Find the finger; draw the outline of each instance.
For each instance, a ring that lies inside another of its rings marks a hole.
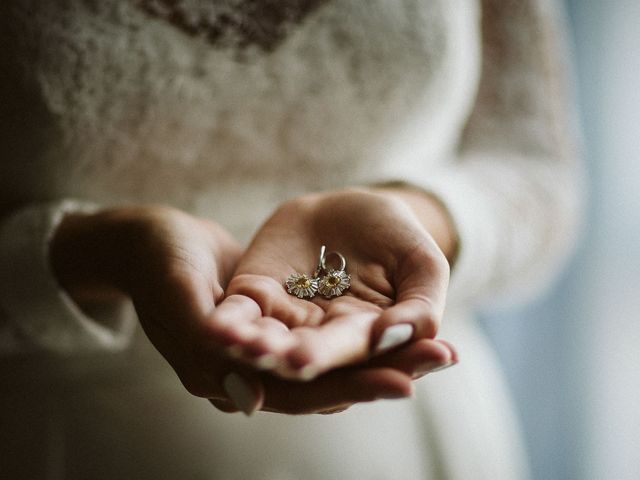
[[[242,274],[234,277],[231,282],[227,291],[228,295],[241,295],[252,299],[259,307],[263,316],[276,318],[291,328],[302,325],[316,325],[320,323],[324,315],[323,309],[308,301],[299,299],[287,293],[282,283],[269,276],[248,274]]]
[[[311,413],[339,413],[354,404],[389,398],[401,398],[411,395],[412,391],[411,381],[424,365],[440,366],[452,357],[453,352],[445,341],[422,340],[406,347],[371,360],[372,364],[365,367],[355,367],[330,372],[310,382],[303,383],[281,380],[269,375],[262,375],[261,379],[264,385],[263,403],[262,410],[273,412],[296,414]],[[231,411],[232,404],[223,401],[220,405],[224,411]],[[236,399],[237,405],[253,401]]]
[[[156,347],[174,369],[180,380],[188,392],[195,396],[225,401],[229,401],[238,409],[249,415],[261,406],[264,399],[264,389],[258,377],[249,370],[225,356],[224,352],[212,347],[208,344],[190,344],[185,347],[152,322],[145,322],[145,331]]]
[[[207,338],[213,340],[219,344],[228,346],[230,345],[248,343],[260,334],[260,328],[254,323],[262,317],[262,312],[259,305],[252,299],[248,297],[240,295],[231,295],[223,300],[211,313],[208,318],[206,324],[206,332]]]
[[[449,268],[446,260],[440,251],[436,251],[427,244],[424,248],[417,248],[400,262],[395,277],[397,295],[395,305],[385,310],[377,321],[372,333],[372,345],[375,345],[374,352],[378,354],[396,347],[414,338],[434,338],[437,333],[444,310],[449,277]]]
[[[457,354],[451,345],[447,342],[439,340],[422,339],[379,356],[373,358],[365,364],[368,367],[386,367],[395,369],[411,375],[414,379],[419,378],[427,374],[444,369],[457,363]]]
[[[341,413],[345,411],[353,405],[351,404],[348,405],[340,406],[322,411],[317,412],[318,414],[325,415],[330,415],[338,413]]]
[[[194,395],[226,403],[248,416],[261,408],[264,402],[265,394],[262,381],[258,373],[238,363],[222,357],[211,356],[208,363],[203,366],[202,357],[198,358],[200,362],[191,364],[190,372],[185,372],[182,368],[179,374],[186,379],[193,379],[194,383],[183,383],[189,392]]]
[[[247,356],[254,359],[259,356],[270,355],[276,356],[286,348],[292,345],[295,341],[288,332],[286,324],[279,318],[265,316],[265,312],[274,311],[273,304],[279,302],[271,300],[268,293],[254,291],[247,292],[245,288],[245,293],[252,293],[253,297],[242,294],[232,294],[222,301],[218,307],[210,314],[207,326],[207,336],[219,344],[230,347],[229,353],[237,359],[247,360]],[[284,307],[277,307],[276,313],[284,312]],[[310,305],[313,309],[321,311],[318,306]],[[305,306],[304,311],[310,311],[309,307]],[[298,308],[295,304],[291,308]]]
[[[262,332],[251,341],[246,343],[236,350],[233,350],[234,357],[255,367],[262,370],[272,369],[282,362],[282,358],[285,352],[294,346],[297,342],[296,338],[292,335],[287,327],[283,323],[276,319],[269,317],[263,317],[255,322]]]
[[[393,399],[409,397],[413,391],[412,381],[410,376],[392,369],[380,368],[378,369],[347,369],[329,373],[311,382],[295,382],[279,380],[274,377],[265,380],[265,410],[294,414],[316,413],[358,403],[374,401],[380,399]]]
[[[208,399],[209,402],[217,409],[223,412],[228,413],[235,413],[241,411],[231,403],[229,401],[216,399]]]
[[[298,338],[297,345],[285,354],[287,367],[276,372],[286,378],[305,380],[309,380],[328,370],[362,361],[369,357],[369,341],[372,325],[379,315],[379,310],[364,311],[356,309],[347,309],[345,313],[329,319],[319,327],[313,328],[302,327],[291,331],[292,335]]]
[[[245,415],[249,416],[262,407],[265,399],[265,391],[262,382],[258,379],[256,375],[245,370],[241,373],[238,371],[232,371],[225,376],[222,381],[222,387],[228,399],[238,410],[242,411]]]
[[[442,344],[448,348],[451,354],[451,360],[454,364],[459,362],[459,354],[457,348],[452,344],[448,341],[443,339],[437,339],[436,341]]]

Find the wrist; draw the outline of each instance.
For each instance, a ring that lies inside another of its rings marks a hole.
[[[76,302],[117,299],[125,293],[127,282],[125,276],[130,269],[124,264],[127,257],[124,253],[125,248],[135,248],[132,242],[134,238],[126,232],[131,229],[132,222],[127,222],[124,216],[114,209],[90,214],[82,213],[67,214],[56,229],[50,243],[49,258],[53,272],[59,283]]]

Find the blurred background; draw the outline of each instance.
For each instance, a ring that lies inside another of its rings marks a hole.
[[[582,130],[584,157],[589,173],[589,201],[585,231],[578,252],[551,294],[524,309],[485,314],[482,320],[504,363],[521,415],[530,453],[535,480],[639,480],[640,474],[640,0],[566,0],[565,7],[569,29],[576,88],[576,120]]]

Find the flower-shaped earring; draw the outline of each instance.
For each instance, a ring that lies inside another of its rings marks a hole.
[[[301,299],[304,298],[313,298],[318,291],[318,279],[314,277],[309,277],[308,275],[299,273],[294,273],[288,277],[285,283],[288,293],[293,295]]]
[[[290,275],[285,282],[285,286],[289,294],[296,296],[301,299],[306,298],[313,298],[318,291],[319,283],[318,277],[322,270],[322,266],[324,261],[324,256],[325,246],[322,246],[318,263],[316,270],[312,276],[297,272]]]
[[[341,296],[350,286],[350,282],[351,276],[346,273],[346,260],[344,256],[337,252],[331,252],[326,257],[322,254],[321,261],[321,265],[322,271],[326,272],[324,276],[319,280],[318,291],[326,298],[331,298]],[[340,260],[340,267],[337,269],[329,269],[327,272],[326,262],[326,258],[332,255],[337,256]]]
[[[285,286],[288,293],[302,299],[304,298],[311,299],[319,292],[326,298],[330,298],[341,296],[350,286],[350,275],[346,273],[346,260],[344,256],[337,252],[331,252],[325,256],[326,246],[321,247],[318,263],[313,276],[297,272],[290,275],[285,282]],[[340,268],[335,268],[327,269],[326,263],[326,259],[332,255],[338,257],[340,261]],[[320,277],[324,272],[324,276]]]

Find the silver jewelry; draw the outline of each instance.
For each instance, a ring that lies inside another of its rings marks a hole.
[[[318,278],[325,268],[325,258],[326,246],[322,245],[321,247],[317,265],[316,269],[314,273],[314,278]]]
[[[318,291],[326,298],[331,298],[341,296],[350,286],[350,282],[351,276],[346,273],[346,260],[344,256],[338,252],[331,252],[325,256],[326,255],[321,255],[320,263],[321,269],[326,274],[319,280]],[[337,269],[331,269],[327,270],[326,259],[333,254],[338,257],[340,261],[340,267]]]
[[[290,275],[285,282],[285,287],[288,293],[302,299],[304,298],[311,299],[319,292],[326,298],[331,298],[341,296],[350,286],[350,275],[346,273],[346,260],[344,256],[337,252],[332,252],[325,254],[327,248],[323,245],[321,248],[317,266],[313,276],[297,272]],[[340,263],[339,268],[327,268],[326,261],[330,256],[335,256],[339,259]]]
[[[313,298],[318,291],[319,284],[317,277],[311,277],[305,274],[297,273],[292,273],[287,279],[285,283],[288,293],[301,299],[304,298]]]

